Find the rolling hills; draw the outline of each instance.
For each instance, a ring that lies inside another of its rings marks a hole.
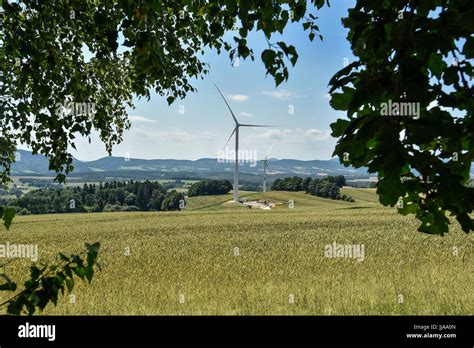
[[[117,157],[111,156],[88,162],[81,161],[77,159],[73,160],[74,170],[72,177],[83,175],[87,172],[91,177],[118,176],[127,176],[133,173],[144,178],[153,179],[149,176],[162,174],[168,176],[186,175],[193,176],[210,176],[225,173],[231,174],[234,166],[233,162],[223,163],[215,158],[202,158],[194,161],[190,160],[162,159],[151,160]],[[345,168],[337,159],[307,161],[288,159],[269,159],[273,174],[314,175],[318,173],[325,175],[339,175],[343,174],[353,176],[367,176],[366,169]],[[19,150],[17,154],[17,161],[12,167],[12,175],[32,175],[51,176],[52,172],[48,168],[48,161],[46,157],[39,155],[33,155],[30,151]],[[261,173],[263,166],[262,160],[254,163],[241,163],[241,170],[243,174],[253,175]]]

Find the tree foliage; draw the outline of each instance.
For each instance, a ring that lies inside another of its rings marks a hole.
[[[358,0],[356,5],[343,20],[343,25],[349,29],[348,39],[356,59],[334,75],[330,82],[331,104],[335,109],[347,112],[348,119],[340,119],[332,124],[333,136],[340,137],[334,153],[340,157],[342,163],[357,167],[368,166],[370,173],[378,173],[377,193],[382,204],[398,207],[400,214],[414,214],[422,221],[419,231],[442,235],[448,231],[448,212],[455,216],[465,232],[473,231],[474,225],[470,217],[474,204],[474,189],[467,186],[474,152],[473,86],[472,82],[474,50],[474,3],[470,0],[402,0],[388,1]],[[398,107],[410,104],[419,108],[418,113],[404,114],[399,110],[388,116],[382,109],[389,103]]]
[[[164,204],[164,201],[169,198],[174,202],[176,190],[168,192],[159,182],[147,181],[141,182],[118,182],[116,181],[97,184],[84,184],[82,188],[78,187],[52,188],[32,190],[15,199],[0,199],[0,204],[5,204],[11,210],[16,211],[18,215],[33,214],[58,213],[71,213],[113,211],[143,211],[178,210],[177,205],[175,209],[169,209],[174,205]]]
[[[60,295],[64,295],[65,291],[71,293],[75,285],[75,277],[91,282],[96,269],[100,269],[100,264],[97,260],[100,247],[100,243],[89,244],[85,243],[85,250],[83,253],[69,256],[59,252],[59,263],[54,265],[43,264],[39,266],[34,264],[30,268],[30,277],[24,284],[24,288],[6,301],[0,304],[0,309],[6,307],[8,314],[15,315],[26,314],[33,315],[37,309],[42,311],[50,301],[56,305]],[[18,287],[6,274],[1,273],[2,282],[0,285],[0,291],[15,293]],[[6,266],[5,264],[0,266],[2,269]]]
[[[277,191],[293,191],[291,192],[303,191],[319,197],[332,199],[343,200],[354,202],[353,198],[345,195],[341,195],[340,190],[345,184],[345,177],[341,175],[342,176],[329,176],[322,178],[315,178],[307,177],[304,179],[300,177],[296,176],[276,179],[273,183],[271,189]]]
[[[0,216],[3,221],[4,225],[8,231],[9,228],[15,215],[15,209],[11,207],[4,207],[0,206]]]
[[[313,9],[323,7],[325,0],[313,0],[308,3],[302,0],[275,1],[271,0],[247,1],[220,0],[211,2],[186,0],[147,1],[135,0],[99,1],[88,0],[51,1],[24,0],[4,2],[4,45],[1,53],[2,65],[14,67],[6,70],[4,78],[6,99],[3,108],[4,117],[0,118],[0,183],[8,180],[17,141],[29,146],[33,151],[49,157],[50,169],[57,171],[57,179],[62,182],[73,169],[71,150],[75,148],[74,139],[78,136],[88,136],[96,129],[110,154],[113,145],[121,141],[123,132],[130,126],[125,108],[132,105],[132,95],[150,98],[150,90],[167,98],[169,103],[195,90],[191,83],[192,79],[201,78],[208,72],[209,66],[202,61],[204,49],[227,53],[231,60],[260,57],[268,74],[274,78],[277,85],[288,79],[288,63],[294,65],[298,58],[295,47],[288,43],[274,39],[275,35],[284,33],[286,27],[293,22],[301,23],[312,41],[319,34]],[[247,37],[252,29],[261,32],[268,42],[268,47],[260,53],[248,46]],[[94,105],[91,113],[76,110],[76,105]],[[91,55],[84,55],[84,47],[89,51]]]
[[[303,180],[302,178],[297,176],[292,176],[294,177],[279,178],[275,180],[272,184],[271,189],[277,191],[292,191],[294,192],[303,190]]]
[[[207,195],[214,195],[225,194],[232,190],[233,186],[228,180],[202,180],[191,185],[188,191],[188,197]]]
[[[163,200],[162,204],[161,205],[161,210],[166,211],[172,211],[184,209],[184,199],[184,195],[176,190],[173,190],[169,192],[169,193]]]

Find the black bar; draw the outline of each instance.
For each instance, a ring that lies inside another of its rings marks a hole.
[[[397,346],[401,345],[426,346],[474,347],[474,317],[448,316],[316,316],[306,317],[298,316],[240,317],[184,316],[178,317],[170,316],[166,317],[146,316],[136,317],[124,316],[120,317],[52,316],[18,317],[3,316],[0,319],[0,348],[31,345],[37,346],[64,346],[122,345],[143,346],[148,344],[169,345],[229,344],[286,345],[290,346],[306,344],[343,345],[380,344]],[[39,338],[19,338],[19,327],[27,323],[31,330],[31,325],[55,325],[55,340],[50,342],[47,337]],[[407,334],[419,334],[426,337],[408,338]],[[435,337],[434,334],[451,335],[451,337]]]

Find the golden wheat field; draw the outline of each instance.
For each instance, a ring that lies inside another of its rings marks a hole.
[[[40,260],[53,261],[58,252],[76,252],[82,250],[84,242],[101,241],[100,261],[103,271],[96,273],[91,286],[79,282],[72,294],[63,296],[56,307],[49,305],[43,314],[88,315],[327,315],[425,315],[474,315],[474,254],[472,246],[474,236],[464,234],[454,220],[449,234],[443,237],[417,233],[418,222],[414,218],[399,216],[394,209],[379,206],[373,190],[345,188],[345,192],[357,199],[355,203],[327,200],[299,193],[271,192],[264,194],[243,194],[250,198],[262,197],[283,203],[272,211],[231,207],[225,204],[231,195],[189,198],[185,212],[146,212],[38,215],[16,217],[10,231],[0,233],[0,243],[39,244]],[[365,252],[363,260],[347,257],[335,258],[325,257],[325,247],[334,243],[363,245]],[[15,281],[23,278],[31,261],[19,260],[9,264],[5,270]],[[295,204],[293,208],[287,207],[290,200]]]

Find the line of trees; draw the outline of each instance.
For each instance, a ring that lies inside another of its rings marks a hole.
[[[340,189],[346,184],[345,176],[342,175],[338,176],[329,176],[322,178],[313,178],[309,177],[303,178],[296,176],[276,179],[270,188],[275,191],[305,191],[305,192],[319,197],[354,202],[354,199],[350,196],[340,193]]]
[[[11,196],[13,195],[18,197],[21,196],[22,192],[16,185],[12,185],[14,186],[10,188],[8,186],[4,185],[0,185],[0,196]]]
[[[49,188],[33,190],[16,199],[9,200],[4,203],[15,208],[19,215],[34,214],[76,212],[139,211],[166,211],[179,210],[184,207],[184,195],[174,190],[168,192],[162,185],[157,182],[146,181],[142,182],[114,182],[99,183],[99,185],[86,183],[83,187]]]
[[[232,184],[227,180],[203,180],[192,184],[188,191],[188,197],[207,195],[214,195],[225,194],[229,192],[233,189]]]

